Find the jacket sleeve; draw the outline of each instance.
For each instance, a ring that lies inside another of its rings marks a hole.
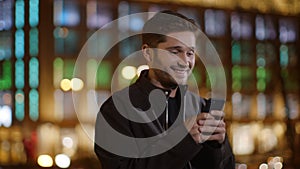
[[[227,136],[226,137],[224,143],[220,144],[218,142],[214,141],[207,141],[203,143],[203,147],[199,153],[192,159],[191,163],[193,167],[193,169],[234,169],[235,167],[235,159],[230,145]]]
[[[111,140],[108,134],[100,130],[102,126],[101,122],[99,119],[101,114],[109,124],[117,131],[129,137],[134,137],[129,121],[117,112],[116,108],[115,108],[109,100],[107,104],[106,102],[98,114],[96,123],[95,134],[95,139],[94,150],[102,166],[102,169],[167,169],[180,169],[184,168],[187,163],[201,150],[202,146],[201,144],[196,144],[191,136],[188,134],[177,144],[171,149],[161,154],[149,157],[138,158],[126,157],[119,155],[117,155],[105,149],[96,141],[98,140],[119,141],[117,140]],[[160,147],[167,143],[162,140],[156,140],[158,141],[142,149],[142,151],[146,150],[150,152],[152,148],[157,149],[156,145]],[[131,151],[131,147],[124,144],[120,140],[120,146]],[[134,145],[132,149],[133,151],[138,150],[137,153],[141,153],[138,145]],[[185,130],[184,126],[180,126]]]

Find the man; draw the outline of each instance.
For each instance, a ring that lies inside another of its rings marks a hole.
[[[170,11],[163,11],[155,15],[148,21],[144,25],[142,37],[143,38],[142,53],[146,60],[150,70],[143,71],[137,81],[129,87],[115,93],[102,105],[98,114],[96,123],[95,140],[95,151],[102,165],[102,169],[233,169],[235,164],[234,158],[226,134],[225,122],[223,121],[224,112],[217,110],[213,110],[209,113],[202,113],[203,107],[206,103],[206,100],[194,94],[187,89],[187,82],[190,75],[195,64],[196,46],[196,27],[193,21],[178,13]],[[134,137],[134,141],[127,141]]]

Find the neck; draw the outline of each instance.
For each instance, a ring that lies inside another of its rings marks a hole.
[[[171,92],[169,96],[171,97],[175,97],[176,96],[176,92],[178,87],[174,88],[175,89],[171,88],[167,88],[162,85],[157,79],[153,71],[149,70],[149,72],[148,76],[150,80],[151,83],[155,86],[163,89],[170,90]]]

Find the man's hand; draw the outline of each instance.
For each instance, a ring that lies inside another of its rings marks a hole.
[[[219,142],[220,144],[224,142],[225,138],[226,129],[226,125],[223,119],[224,115],[224,112],[222,111],[213,110],[209,113],[200,113],[197,118],[197,121],[199,126],[199,130],[201,134],[201,136],[204,140],[215,140]]]
[[[200,143],[201,143],[207,140],[215,140],[219,142],[220,144],[224,142],[225,139],[226,127],[225,123],[223,119],[224,115],[224,111],[219,111],[213,110],[209,113],[201,113],[185,122],[187,129],[191,129],[189,131],[190,134],[193,138],[195,142]]]

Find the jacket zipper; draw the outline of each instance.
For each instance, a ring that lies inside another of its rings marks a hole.
[[[165,122],[165,129],[166,131],[169,127],[169,124],[168,126],[169,122],[169,118],[168,120],[169,116],[168,105],[168,98],[169,100],[168,92],[165,92],[166,96],[167,96],[166,101],[166,109]]]

